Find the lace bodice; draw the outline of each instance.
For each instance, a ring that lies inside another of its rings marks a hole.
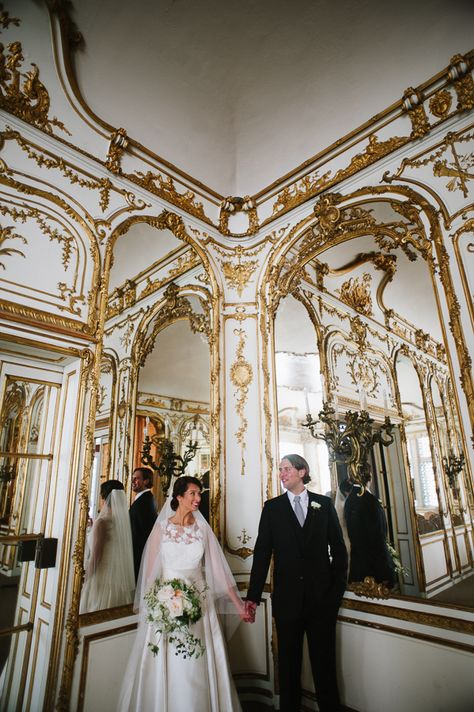
[[[166,577],[183,572],[192,572],[201,571],[202,561],[204,553],[204,546],[202,533],[196,524],[186,527],[179,526],[168,521],[165,526],[163,537],[163,567]]]

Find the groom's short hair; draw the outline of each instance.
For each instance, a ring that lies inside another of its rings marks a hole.
[[[307,484],[311,481],[310,474],[310,469],[307,461],[301,456],[297,454],[290,454],[282,457],[282,459],[287,459],[295,469],[300,470],[305,469],[305,475],[303,478],[303,484]]]

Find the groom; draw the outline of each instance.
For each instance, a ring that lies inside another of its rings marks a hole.
[[[340,709],[336,672],[335,645],[335,632],[338,609],[345,589],[347,570],[347,553],[337,515],[329,498],[308,491],[304,485],[310,481],[308,462],[297,454],[284,456],[279,467],[280,479],[287,492],[265,503],[261,516],[246,604],[248,614],[255,614],[256,605],[260,602],[271,559],[273,554],[273,580],[272,611],[277,631],[281,712],[296,712],[300,709],[303,639],[306,634],[317,701],[320,712],[334,712]]]

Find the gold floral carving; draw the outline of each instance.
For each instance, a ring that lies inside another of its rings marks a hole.
[[[64,282],[58,283],[58,288],[60,295],[60,299],[68,302],[68,306],[60,306],[58,307],[60,311],[67,311],[80,317],[82,313],[82,308],[76,307],[76,303],[80,303],[84,304],[86,300],[84,295],[82,294],[77,295],[74,289],[67,286]]]
[[[153,325],[151,332],[147,335],[139,333],[137,339],[135,348],[137,357],[137,365],[141,367],[145,364],[146,359],[154,348],[157,334],[166,326],[180,319],[188,318],[192,332],[205,334],[210,342],[212,337],[210,323],[210,319],[206,304],[201,299],[201,304],[205,308],[205,312],[201,314],[194,313],[191,304],[187,298],[179,295],[179,287],[175,283],[171,283],[164,292],[164,303],[154,318]]]
[[[422,93],[417,89],[410,87],[404,92],[403,99],[403,108],[408,114],[412,125],[411,138],[421,138],[429,132],[430,128],[429,122],[423,104],[424,99]]]
[[[32,69],[23,75],[20,70],[23,61],[22,46],[18,40],[7,45],[8,55],[4,51],[4,46],[0,44],[0,108],[5,110],[52,135],[54,126],[71,135],[62,122],[55,117],[49,118],[50,99],[48,91],[39,79],[39,68],[35,63],[31,64]]]
[[[320,192],[329,185],[329,181],[330,171],[327,172],[320,176],[318,170],[312,174],[306,176],[297,182],[284,188],[278,195],[273,207],[272,213],[273,217],[283,211],[287,211]]]
[[[0,228],[0,257],[5,257],[14,254],[21,255],[24,259],[25,255],[22,251],[15,248],[7,247],[2,246],[7,240],[11,240],[18,239],[24,243],[22,244],[27,244],[26,238],[18,234],[13,232],[13,226],[8,226],[4,228]],[[6,268],[3,262],[0,262],[0,267],[4,269]]]
[[[361,278],[351,278],[343,283],[340,289],[335,291],[339,294],[341,300],[349,306],[367,316],[373,316],[371,292],[371,275],[368,273],[364,273]]]
[[[447,89],[443,89],[435,94],[429,101],[429,107],[431,112],[435,117],[440,118],[444,118],[448,115],[451,108],[452,102],[452,97],[450,93]]]
[[[391,594],[389,589],[382,583],[377,583],[373,577],[365,577],[363,582],[355,582],[348,585],[348,590],[352,591],[358,595],[370,598],[375,598],[384,599],[389,598]]]
[[[457,53],[451,60],[448,72],[449,78],[453,81],[458,100],[456,109],[459,111],[464,111],[474,108],[474,82],[470,72],[470,63],[467,58]]]
[[[337,171],[333,179],[328,183],[327,187],[331,187],[334,184],[346,178],[351,176],[404,145],[410,140],[408,138],[395,136],[380,142],[375,134],[371,134],[368,138],[368,144],[365,150],[352,158],[347,168]]]
[[[466,199],[468,195],[468,181],[474,179],[474,157],[472,153],[462,154],[457,148],[456,144],[466,143],[474,139],[474,132],[448,132],[443,142],[437,146],[435,151],[427,155],[423,154],[411,159],[404,159],[395,176],[383,176],[389,182],[401,175],[406,167],[418,168],[433,164],[433,176],[442,178],[446,176],[449,180],[445,187],[450,191],[460,190]]]
[[[118,128],[113,134],[111,138],[106,160],[106,168],[115,174],[121,174],[121,161],[128,142],[126,130],[122,128]]]
[[[9,12],[0,5],[0,25],[3,29],[7,29],[12,24],[18,27],[20,24],[20,19],[16,17],[10,17]]]
[[[229,286],[237,290],[239,297],[242,296],[243,291],[258,266],[258,261],[248,261],[244,262],[240,261],[236,264],[228,261],[223,261],[222,265],[224,276]]]
[[[201,264],[201,260],[194,250],[189,250],[187,253],[176,260],[175,265],[164,278],[151,281],[149,278],[146,285],[140,294],[139,298],[141,299],[154,293],[160,289],[165,284],[180,275]]]
[[[253,372],[251,364],[245,358],[243,354],[245,346],[246,335],[244,330],[240,328],[234,330],[234,333],[239,339],[236,352],[236,357],[230,369],[230,377],[231,381],[237,390],[236,394],[237,398],[236,412],[240,419],[240,426],[235,434],[238,442],[241,448],[241,476],[245,475],[245,464],[244,453],[246,448],[245,437],[248,426],[248,422],[245,416],[245,406],[248,396],[248,389],[253,380]]]
[[[232,235],[228,225],[230,215],[240,212],[247,213],[249,221],[249,228],[243,233],[239,233],[239,236],[249,236],[258,232],[259,226],[258,218],[255,201],[248,196],[242,197],[228,197],[223,200],[220,207],[219,226],[220,232],[225,235]]]
[[[173,179],[169,176],[165,177],[159,173],[154,173],[148,170],[147,173],[139,172],[132,174],[125,174],[125,177],[148,190],[154,194],[183,209],[192,215],[201,219],[210,224],[209,218],[205,215],[202,203],[195,200],[195,193],[189,189],[184,193],[179,193],[176,189]]]
[[[34,161],[40,168],[55,169],[59,170],[65,178],[69,180],[72,185],[78,185],[83,188],[99,191],[100,198],[99,205],[104,212],[110,204],[110,192],[112,188],[112,184],[108,178],[90,178],[86,179],[79,176],[77,172],[70,167],[63,158],[47,157],[46,151],[36,151],[31,148],[26,140],[17,131],[13,131],[8,126],[6,131],[0,134],[3,140],[13,139],[26,154],[28,158]]]

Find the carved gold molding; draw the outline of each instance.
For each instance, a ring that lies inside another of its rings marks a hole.
[[[245,358],[243,354],[245,348],[246,334],[243,329],[239,328],[233,332],[238,338],[238,342],[236,352],[235,359],[230,368],[230,380],[237,390],[236,395],[237,397],[236,412],[240,419],[240,426],[235,434],[237,441],[240,445],[241,451],[241,475],[245,476],[245,461],[244,454],[246,447],[245,437],[247,430],[248,422],[245,416],[245,406],[248,395],[248,389],[253,380],[253,370],[251,365]]]
[[[0,76],[0,108],[37,127],[52,135],[54,126],[71,136],[71,134],[62,122],[55,117],[49,117],[50,99],[48,91],[39,78],[40,70],[36,63],[31,63],[32,69],[25,73],[21,72],[20,68],[24,60],[22,45],[18,40],[7,44],[8,55],[4,53],[4,46],[0,43],[0,65],[2,69]]]
[[[427,626],[445,629],[461,633],[474,634],[474,622],[465,619],[416,610],[398,607],[393,605],[385,605],[378,603],[372,603],[365,601],[344,598],[343,603],[344,608],[350,609],[388,618],[401,620]],[[396,598],[402,605],[402,600]]]
[[[59,316],[21,305],[0,299],[0,316],[5,319],[18,321],[41,327],[53,327],[55,331],[74,335],[80,338],[86,338],[93,341],[95,340],[89,324],[64,317]]]
[[[13,232],[13,226],[8,226],[4,228],[0,227],[0,257],[4,258],[13,254],[16,254],[25,257],[25,255],[22,251],[15,248],[2,246],[9,240],[13,240],[16,239],[20,240],[23,244],[27,244],[27,239],[23,236]],[[0,262],[0,268],[5,269],[5,264],[2,262]]]
[[[374,578],[369,576],[370,577],[365,577],[363,582],[354,582],[348,585],[348,590],[352,591],[358,595],[370,598],[376,598],[385,599],[391,597],[391,591],[382,583],[376,582]]]
[[[122,128],[119,128],[112,134],[106,159],[106,166],[112,173],[119,174],[121,173],[121,162],[123,154],[127,146],[128,142],[126,130]]]
[[[154,194],[183,209],[190,214],[199,218],[209,224],[213,224],[205,214],[203,204],[197,201],[195,192],[188,189],[184,194],[178,192],[171,176],[165,176],[160,173],[154,173],[151,171],[144,172],[137,171],[136,173],[128,174],[123,174],[123,176]]]
[[[373,316],[373,311],[371,293],[371,275],[365,272],[360,278],[351,278],[342,284],[340,289],[336,290],[343,302],[355,310],[367,316]]]
[[[229,236],[250,236],[257,233],[259,229],[259,224],[255,201],[249,195],[242,197],[227,197],[221,203],[219,221],[219,229],[222,234]],[[246,231],[242,233],[232,233],[229,229],[229,217],[239,212],[245,213],[248,217],[249,225]]]

